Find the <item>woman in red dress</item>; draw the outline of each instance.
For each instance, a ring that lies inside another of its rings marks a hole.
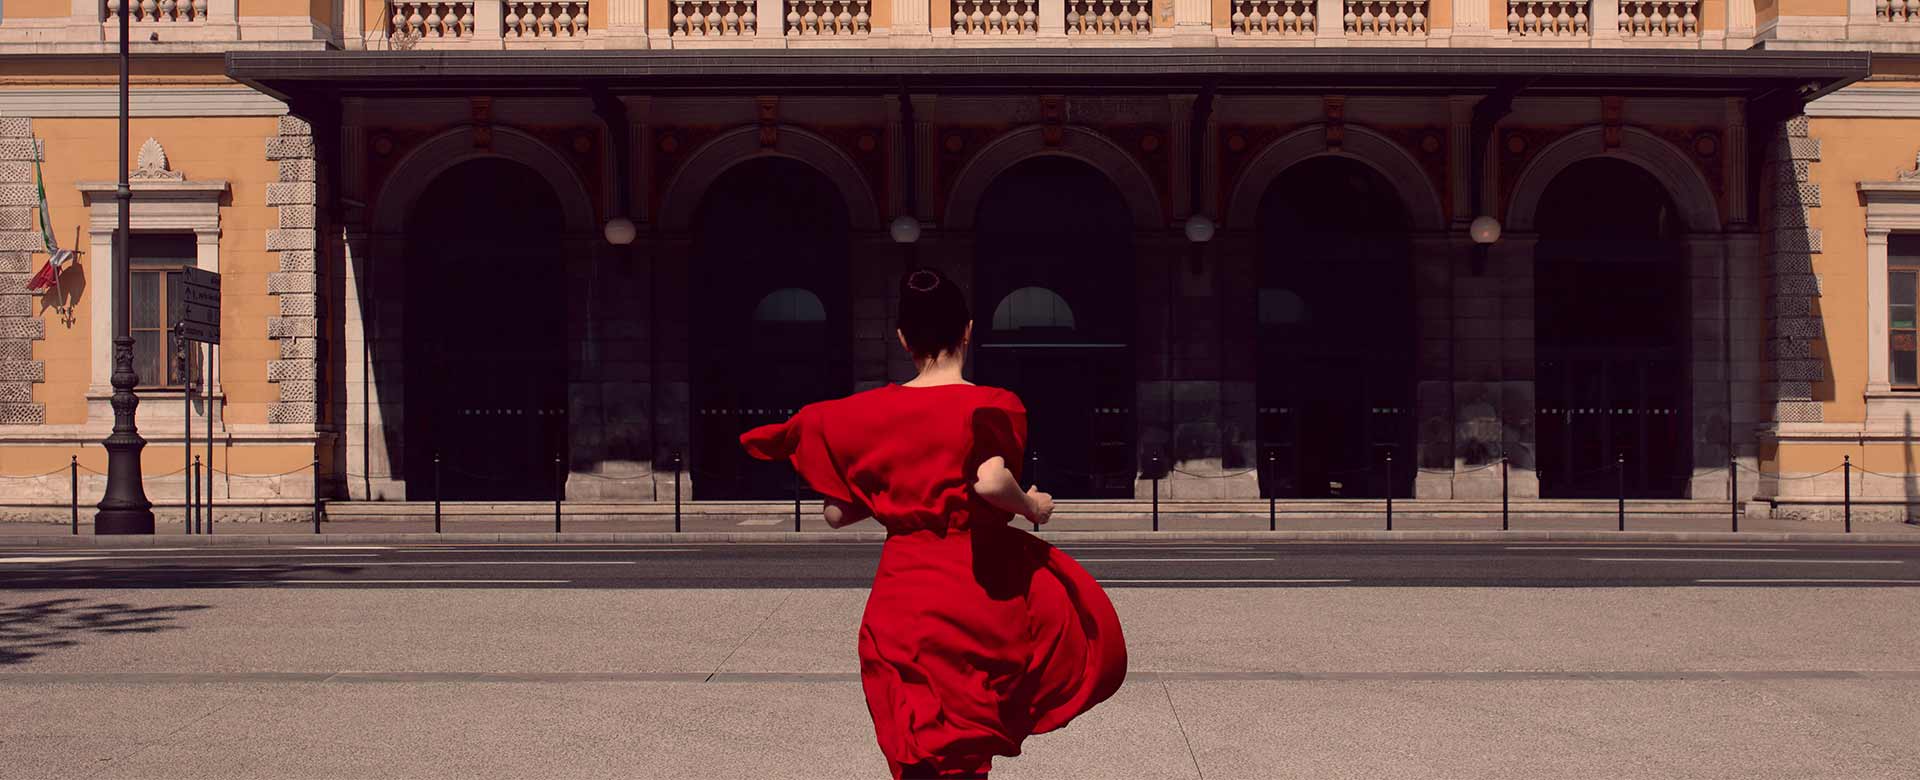
[[[740,437],[749,454],[767,460],[786,458],[825,500],[825,520],[835,528],[872,516],[889,531],[857,638],[863,687],[881,749],[895,778],[986,778],[993,755],[1017,756],[1025,737],[1059,728],[1117,691],[1126,673],[1126,648],[1116,612],[1096,581],[1064,552],[1008,523],[1015,514],[1045,524],[1054,510],[1050,495],[1018,484],[1026,433],[1026,410],[1013,392],[966,382],[961,371],[972,327],[962,293],[939,272],[922,268],[902,279],[898,336],[920,370],[913,380],[805,406],[785,423],[757,427]]]

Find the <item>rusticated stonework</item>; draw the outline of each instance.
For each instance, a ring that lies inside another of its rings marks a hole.
[[[269,423],[312,424],[318,422],[317,405],[319,309],[317,295],[317,185],[314,143],[310,126],[298,117],[282,116],[277,135],[266,142],[266,157],[279,163],[278,182],[268,185],[267,205],[278,207],[277,227],[266,232],[266,249],[279,257],[278,271],[268,276],[268,293],[275,297],[279,310],[268,322],[268,337],[278,341],[280,358],[268,362],[268,380],[279,385],[279,400],[268,407]]]
[[[26,286],[35,268],[35,253],[43,249],[34,211],[37,205],[32,163],[39,150],[32,136],[30,118],[0,118],[0,425],[35,425],[45,423],[45,404],[32,401],[32,384],[44,381],[44,361],[32,360],[32,342],[44,338],[44,321],[35,316],[33,298]]]
[[[1820,291],[1819,279],[1814,272],[1813,256],[1823,251],[1821,230],[1810,227],[1809,211],[1820,206],[1820,185],[1809,181],[1811,164],[1820,158],[1819,142],[1809,137],[1809,118],[1799,115],[1779,125],[1768,152],[1767,175],[1771,177],[1772,203],[1767,222],[1769,351],[1772,365],[1773,419],[1776,423],[1820,422],[1823,418],[1822,404],[1813,395],[1813,387],[1827,377],[1813,342],[1824,337],[1824,326],[1812,303]]]

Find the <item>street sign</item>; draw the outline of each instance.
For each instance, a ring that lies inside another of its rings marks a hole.
[[[220,341],[220,274],[188,266],[182,270],[179,296],[170,310],[171,319],[186,340],[217,345]]]

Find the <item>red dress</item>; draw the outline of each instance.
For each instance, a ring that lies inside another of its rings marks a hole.
[[[1023,461],[1027,412],[1016,395],[1000,388],[954,384],[922,387],[889,386],[806,406],[786,422],[753,429],[740,437],[749,454],[762,459],[788,458],[813,490],[869,511],[889,531],[857,639],[863,686],[880,745],[897,780],[906,764],[958,776],[986,772],[994,755],[1016,756],[1025,737],[1059,728],[1115,692],[1126,674],[1126,648],[1116,613],[1098,583],[1063,551],[1007,523],[1013,516],[985,502],[971,488],[979,464],[998,454],[1017,475]]]

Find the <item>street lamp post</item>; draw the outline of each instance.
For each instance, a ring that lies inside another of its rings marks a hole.
[[[127,0],[111,0],[118,3],[119,51],[118,182],[116,193],[117,223],[113,240],[111,277],[113,281],[111,320],[113,335],[112,406],[114,413],[114,428],[103,444],[108,453],[107,484],[95,518],[95,534],[153,534],[155,517],[143,489],[140,457],[146,441],[138,434],[135,416],[138,400],[135,390],[139,380],[133,364],[133,340],[130,333],[129,304],[131,295],[128,250],[132,193],[129,181],[129,84],[130,54]]]

